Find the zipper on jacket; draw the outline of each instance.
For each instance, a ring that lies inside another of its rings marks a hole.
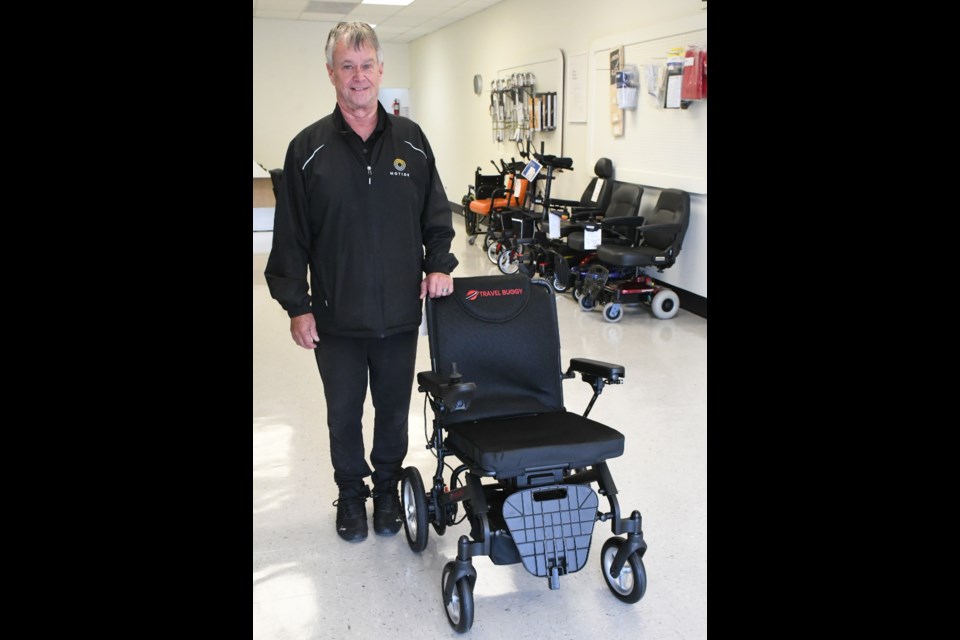
[[[372,170],[370,165],[367,166],[368,176],[368,184],[372,184]]]

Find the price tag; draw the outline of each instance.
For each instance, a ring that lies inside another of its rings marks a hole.
[[[549,222],[548,237],[551,239],[557,239],[561,237],[560,227],[561,225],[560,215],[556,212],[550,210],[549,215]]]
[[[601,231],[599,227],[593,230],[587,229],[584,232],[584,249],[589,251],[597,248],[601,243]]]

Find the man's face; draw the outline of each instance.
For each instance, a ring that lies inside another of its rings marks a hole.
[[[342,110],[350,111],[376,109],[379,86],[382,79],[383,66],[377,62],[376,50],[366,44],[358,51],[342,41],[335,46],[333,53],[333,66],[326,65],[331,82],[336,88],[337,98]]]

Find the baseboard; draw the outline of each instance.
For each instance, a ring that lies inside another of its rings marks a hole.
[[[667,287],[677,293],[679,300],[681,309],[683,309],[694,314],[707,319],[707,298],[698,295],[679,288],[672,284],[661,281],[656,278],[651,278],[657,283]]]
[[[707,298],[679,288],[672,284],[653,278],[654,281],[661,285],[666,286],[677,293],[680,303],[681,308],[691,313],[707,319]],[[450,202],[451,210],[456,214],[462,216],[463,212],[462,204]]]

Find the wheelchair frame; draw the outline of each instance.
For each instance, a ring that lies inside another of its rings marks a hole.
[[[647,546],[642,535],[642,515],[635,509],[628,518],[621,517],[616,487],[605,460],[579,469],[569,464],[555,464],[534,468],[524,468],[522,473],[498,479],[496,472],[484,469],[445,440],[443,418],[452,411],[468,408],[476,390],[476,384],[464,381],[454,365],[450,377],[433,371],[417,373],[418,391],[424,392],[434,413],[433,430],[427,444],[438,460],[430,487],[426,488],[417,467],[404,467],[401,476],[401,501],[403,522],[408,544],[414,552],[422,552],[427,546],[430,525],[438,535],[467,518],[472,530],[458,539],[456,558],[444,566],[441,578],[443,602],[450,625],[461,634],[473,626],[473,591],[477,576],[471,558],[486,555],[496,565],[522,562],[529,572],[548,579],[549,589],[559,589],[559,576],[580,570],[585,562],[595,523],[610,521],[613,536],[606,541],[601,552],[601,571],[612,594],[625,603],[635,603],[643,597],[646,587],[646,575],[642,560]],[[553,544],[554,558],[546,550],[524,553],[501,506],[512,501],[516,516],[516,503],[543,504],[543,509],[559,512],[564,521],[589,521],[590,530],[585,549],[568,549],[566,537],[562,539],[563,558],[558,561],[554,532],[532,529],[537,540],[547,540]],[[567,380],[579,374],[594,392],[582,417],[586,418],[606,384],[621,384],[625,373],[622,366],[575,357],[562,377]],[[593,496],[594,500],[583,509],[564,508],[562,500],[573,490],[579,498]],[[608,502],[608,512],[596,510],[596,496],[590,487],[595,481]],[[454,469],[444,460],[451,454],[462,462]],[[444,479],[444,467],[451,468],[449,484]],[[465,516],[458,521],[459,504],[463,502]],[[531,282],[550,290],[545,282]],[[571,564],[566,555],[576,557]],[[481,481],[491,477],[495,483]]]

